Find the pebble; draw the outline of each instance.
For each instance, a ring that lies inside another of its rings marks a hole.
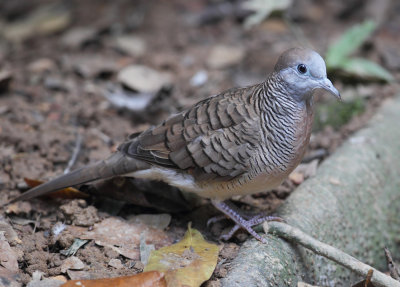
[[[132,36],[120,36],[115,39],[115,45],[117,49],[128,55],[135,57],[143,56],[145,54],[146,50],[146,44],[144,40],[138,37]]]
[[[191,79],[190,82],[191,86],[196,87],[200,86],[206,83],[208,79],[208,75],[207,71],[203,70],[199,70]]]
[[[52,60],[48,58],[41,58],[31,62],[28,66],[28,70],[33,73],[37,73],[40,74],[46,72],[48,72],[54,70],[56,66],[53,60]]]
[[[69,48],[78,48],[82,46],[86,43],[94,39],[95,39],[97,31],[95,29],[87,27],[79,27],[68,30],[61,38],[61,43],[65,46]]]
[[[120,71],[118,75],[118,81],[122,84],[131,89],[140,92],[149,93],[153,93],[158,91],[164,86],[172,84],[172,78],[170,74],[157,71],[146,66],[138,65],[133,65],[125,68]]]
[[[229,67],[238,64],[245,57],[245,52],[243,48],[239,47],[220,45],[216,45],[211,51],[209,56],[207,60],[207,66],[214,69],[220,69]]]
[[[111,259],[108,264],[108,265],[117,269],[122,269],[124,266],[121,261],[121,260],[114,258],[115,259]]]
[[[62,273],[66,273],[66,271],[70,269],[75,270],[82,270],[85,266],[83,262],[78,258],[74,256],[71,256],[64,260],[64,261],[60,268]]]

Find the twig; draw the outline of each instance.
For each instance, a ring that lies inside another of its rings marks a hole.
[[[41,214],[39,214],[36,218],[33,230],[32,229],[32,233],[33,235],[36,231],[36,229],[39,223],[41,216]]]
[[[68,163],[66,169],[65,167],[64,174],[65,174],[69,173],[76,161],[81,148],[82,140],[82,135],[79,133],[77,133],[77,136],[73,152],[71,157]]]
[[[400,282],[397,281],[374,268],[360,261],[338,249],[327,244],[321,242],[306,234],[300,230],[282,222],[269,222],[264,224],[264,229],[266,233],[275,234],[288,240],[297,243],[319,255],[323,256],[343,266],[364,277],[368,275],[369,270],[373,269],[373,274],[371,281],[374,285],[384,287],[400,287]]]
[[[365,280],[364,287],[368,287],[370,284],[372,279],[373,273],[373,269],[370,269],[368,272]]]
[[[399,269],[397,267],[393,260],[391,253],[387,247],[384,248],[385,255],[387,262],[388,267],[391,277],[398,281],[400,281]]]
[[[92,134],[98,137],[105,143],[109,146],[112,146],[113,144],[113,140],[107,135],[100,130],[96,128],[92,128],[90,131]]]
[[[314,160],[315,159],[321,159],[327,156],[328,155],[328,151],[325,149],[318,149],[314,151],[313,151],[308,155],[303,158],[302,163],[308,163]]]

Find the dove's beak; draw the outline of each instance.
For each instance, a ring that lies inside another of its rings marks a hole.
[[[321,86],[319,87],[327,91],[331,94],[333,95],[340,100],[341,100],[341,96],[339,92],[333,85],[331,81],[327,78],[326,78],[321,81]]]

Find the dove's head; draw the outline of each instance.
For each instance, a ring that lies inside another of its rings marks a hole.
[[[315,91],[321,89],[326,91],[340,99],[340,94],[337,89],[333,86],[332,82],[327,78],[326,67],[324,60],[318,53],[310,49],[302,48],[293,48],[284,52],[279,58],[274,69],[275,73],[277,73],[285,88],[292,97],[298,101],[302,101],[311,98]]]

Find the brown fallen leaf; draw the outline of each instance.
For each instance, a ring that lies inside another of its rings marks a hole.
[[[87,228],[79,228],[76,226],[68,226],[67,228],[72,235],[77,238],[89,240],[94,240],[97,245],[108,247],[114,250],[125,257],[131,259],[138,260],[140,257],[139,249],[140,245],[140,237],[142,233],[145,238],[145,241],[150,244],[154,244],[158,248],[169,245],[173,242],[173,238],[169,236],[162,230],[153,228],[141,223],[135,223],[129,222],[121,218],[113,216],[105,219],[101,222],[95,224],[92,230],[88,231]]]
[[[189,225],[188,230],[182,240],[176,244],[162,248],[152,252],[148,263],[144,269],[144,271],[158,270],[158,271],[165,272],[165,277],[169,287],[197,287],[210,278],[216,266],[218,257],[219,249],[217,245],[206,242],[200,232],[190,227]]]
[[[156,271],[150,271],[131,276],[127,276],[114,278],[109,278],[89,280],[72,280],[67,282],[59,287],[74,287],[78,286],[93,287],[106,287],[110,286],[119,287],[129,287],[133,286],[138,287],[167,287],[166,281],[163,273]]]
[[[45,195],[46,197],[55,198],[71,199],[82,198],[87,198],[90,196],[87,194],[82,192],[77,189],[72,187],[68,187],[58,191]],[[45,182],[44,181],[36,180],[37,179],[24,178],[24,180],[29,187],[32,188],[41,184]]]

